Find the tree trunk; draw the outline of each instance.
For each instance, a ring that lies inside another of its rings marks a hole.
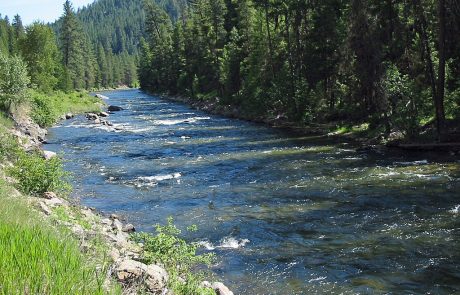
[[[438,138],[441,142],[444,136],[445,130],[445,112],[444,107],[445,85],[445,71],[446,63],[445,36],[446,14],[445,0],[438,0],[438,14],[439,30],[438,34],[439,57],[438,77],[437,84],[437,90],[435,99],[434,103],[435,103],[437,126]]]
[[[271,69],[272,78],[274,78],[274,74],[275,70],[274,71],[273,56],[273,48],[271,34],[269,21],[268,8],[268,1],[266,1],[265,4],[264,8],[265,12],[265,20],[267,33],[269,49],[269,54]]]

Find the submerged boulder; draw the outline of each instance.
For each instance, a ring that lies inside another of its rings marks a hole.
[[[124,110],[122,109],[124,108],[117,106],[111,105],[108,107],[108,111],[111,112],[116,112]]]

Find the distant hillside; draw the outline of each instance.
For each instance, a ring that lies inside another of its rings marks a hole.
[[[144,0],[98,0],[91,4],[77,11],[77,16],[82,22],[83,26],[89,37],[92,44],[102,45],[105,50],[111,49],[114,54],[118,54],[127,51],[130,55],[137,54],[140,37],[142,36],[144,31],[145,15],[143,8]],[[154,0],[175,20],[180,14],[181,8],[188,0]]]
[[[144,31],[145,15],[143,9],[143,0],[99,0],[86,7],[78,10],[77,15],[82,22],[84,29],[87,33],[92,44],[102,45],[105,50],[111,49],[113,54],[118,54],[125,51],[132,55],[137,54],[138,43]]]
[[[145,19],[144,6],[144,0],[97,0],[91,4],[75,12],[80,22],[91,46],[90,50],[87,54],[94,57],[97,63],[96,70],[96,85],[103,88],[121,86],[119,85],[137,86],[137,72],[136,70],[138,62],[139,44],[141,38],[144,34]],[[147,0],[153,1],[160,5],[170,15],[172,19],[177,19],[180,14],[181,8],[186,6],[187,0]],[[50,25],[59,37],[62,18]]]

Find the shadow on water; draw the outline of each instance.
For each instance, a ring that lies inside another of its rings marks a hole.
[[[214,273],[239,294],[380,294],[422,293],[449,294],[460,292],[460,214],[460,159],[447,154],[414,153],[408,154],[399,151],[375,152],[355,152],[352,144],[321,136],[300,136],[254,124],[206,114],[132,90],[108,92],[110,103],[122,106],[127,110],[113,115],[109,119],[123,130],[108,130],[93,128],[81,116],[51,130],[49,149],[65,152],[66,167],[75,174],[76,196],[82,196],[82,202],[106,212],[117,212],[124,215],[141,230],[152,231],[152,224],[164,222],[167,216],[174,216],[179,227],[196,224],[201,230],[185,237],[204,245],[201,251],[215,251],[222,261],[213,268]]]

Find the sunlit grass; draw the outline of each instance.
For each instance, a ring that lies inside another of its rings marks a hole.
[[[65,93],[63,92],[55,92],[51,94],[45,94],[30,90],[29,93],[30,99],[32,106],[32,111],[31,115],[36,123],[43,127],[49,127],[56,123],[61,116],[67,113],[71,113],[76,114],[86,112],[99,112],[102,102],[97,98],[91,96],[86,93],[80,92]]]
[[[11,197],[12,192],[6,182],[0,179],[0,294],[104,294],[103,284],[104,276],[99,275],[95,267],[84,258],[79,249],[77,242],[69,235],[51,226],[34,211],[23,197]]]

